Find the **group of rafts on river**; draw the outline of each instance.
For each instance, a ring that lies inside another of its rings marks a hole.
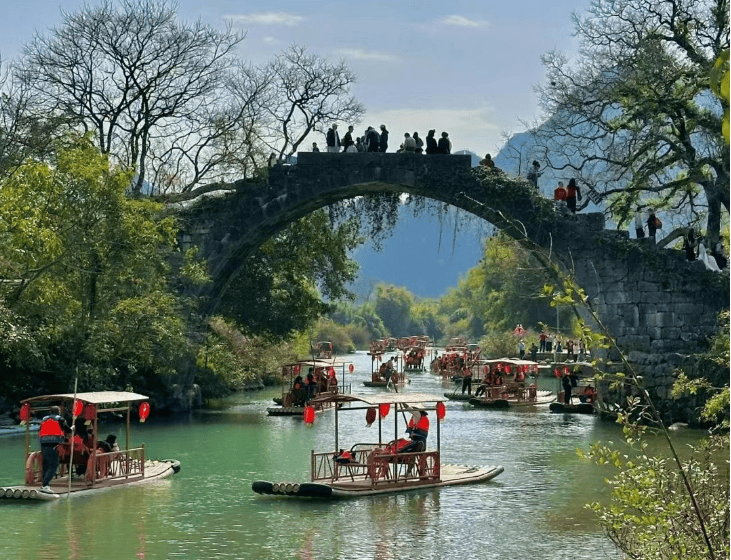
[[[503,472],[503,466],[459,466],[442,464],[440,423],[446,416],[445,399],[464,400],[477,407],[531,406],[549,403],[555,412],[593,412],[594,394],[577,383],[568,387],[568,402],[556,403],[551,391],[537,391],[534,384],[525,387],[525,378],[538,373],[538,363],[521,360],[482,360],[479,348],[457,339],[429,363],[432,372],[461,383],[463,390],[441,395],[399,392],[398,387],[408,382],[405,372],[426,372],[426,359],[433,354],[427,338],[417,337],[374,342],[371,346],[372,370],[367,386],[379,381],[393,392],[362,396],[351,394],[350,385],[344,383],[346,367],[353,374],[353,364],[333,357],[331,342],[313,344],[313,359],[283,366],[283,397],[274,400],[278,406],[267,408],[270,415],[297,415],[312,423],[317,412],[332,409],[335,415],[334,449],[311,453],[310,481],[300,483],[256,481],[251,486],[256,493],[317,498],[351,497],[474,483],[491,479]],[[0,498],[51,500],[162,479],[181,470],[178,460],[149,460],[144,445],[134,448],[129,444],[132,409],[143,423],[149,414],[148,396],[127,392],[99,392],[45,395],[22,400],[20,415],[26,432],[25,484],[0,488]],[[363,411],[369,426],[378,420],[378,441],[353,443],[341,449],[338,431],[340,413]],[[98,440],[98,419],[110,415],[126,418],[124,443],[119,447],[114,436]],[[554,374],[567,377],[588,364],[557,365]],[[30,428],[37,427],[42,451],[30,451]],[[485,375],[472,397],[470,378],[481,368]],[[581,403],[571,401],[571,388],[576,387]],[[392,410],[393,432],[388,431],[388,417]],[[35,416],[47,413],[41,422],[32,423]],[[385,360],[385,352],[396,352],[395,357]],[[430,427],[430,412],[437,421]],[[408,438],[399,437],[405,428]],[[344,382],[337,381],[338,369]],[[72,418],[70,425],[63,418]]]
[[[593,411],[595,396],[592,386],[579,383],[577,372],[583,368],[586,375],[588,364],[555,364],[554,376],[575,378],[572,385],[582,402],[576,403],[571,400],[571,390],[560,395],[568,401],[558,404],[552,391],[537,391],[535,384],[525,385],[526,378],[539,375],[539,364],[531,361],[507,359],[483,360],[479,348],[456,339],[439,358],[435,352],[429,367],[434,373],[457,382],[467,391],[465,397],[459,390],[439,396],[421,393],[401,393],[399,387],[408,382],[405,371],[426,371],[426,357],[432,355],[428,339],[408,338],[372,342],[369,353],[372,363],[371,379],[363,382],[368,387],[387,387],[392,391],[371,395],[355,395],[335,384],[303,402],[302,412],[305,422],[314,422],[316,412],[328,409],[334,410],[334,448],[323,452],[311,452],[309,481],[272,483],[262,480],[252,483],[252,490],[261,494],[297,497],[340,498],[399,492],[427,488],[475,483],[491,479],[503,472],[503,466],[462,466],[442,464],[440,423],[446,416],[445,400],[464,400],[476,407],[492,407],[496,408],[549,405],[554,412],[584,413]],[[365,411],[367,425],[378,421],[378,442],[352,442],[342,448],[339,438],[340,414]],[[318,362],[314,359],[288,366],[294,372],[309,369],[335,372],[335,362]],[[473,398],[469,378],[481,367],[484,374]],[[428,446],[428,435],[436,431],[436,448]],[[388,417],[393,409],[393,431],[388,430]],[[429,413],[438,420],[430,427]],[[386,361],[386,352],[396,352]],[[409,438],[399,437],[405,430]],[[295,390],[292,384],[289,394]]]

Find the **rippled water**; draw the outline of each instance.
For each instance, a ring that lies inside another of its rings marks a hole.
[[[477,410],[460,403],[448,402],[446,419],[441,426],[443,463],[504,466],[504,474],[483,484],[345,501],[296,500],[259,496],[250,491],[252,480],[308,481],[310,450],[333,449],[333,412],[319,414],[314,425],[306,426],[300,418],[266,416],[265,410],[278,390],[271,390],[229,398],[221,407],[173,419],[154,418],[133,427],[132,444],[146,443],[150,458],[179,458],[182,472],[159,483],[48,503],[8,500],[0,502],[0,558],[34,559],[282,559],[289,558],[312,559],[442,559],[455,558],[514,559],[619,558],[584,503],[602,498],[605,471],[576,455],[576,448],[587,450],[592,442],[620,438],[617,427],[589,416],[550,414],[547,407],[529,411]],[[0,485],[19,484],[23,478],[23,437],[0,439]],[[341,448],[357,441],[378,441],[377,427],[365,428],[364,413],[340,414]],[[426,372],[412,375],[412,383],[403,390],[441,394],[453,386]],[[345,377],[357,393],[380,391],[361,386],[370,375],[370,363],[364,352],[355,355],[356,373]],[[552,379],[541,379],[541,386],[555,390]],[[116,432],[117,426],[108,426],[103,431]]]

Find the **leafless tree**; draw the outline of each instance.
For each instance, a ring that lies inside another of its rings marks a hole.
[[[312,131],[324,132],[324,127],[336,121],[356,125],[365,111],[363,106],[349,95],[350,87],[356,80],[356,76],[342,60],[332,64],[319,55],[307,52],[306,48],[293,45],[276,56],[275,60],[262,69],[269,78],[270,85],[266,95],[260,99],[262,111],[266,116],[259,137],[270,149],[281,156],[293,154]]]
[[[722,207],[729,210],[729,150],[722,137],[722,108],[708,88],[708,75],[717,57],[729,47],[729,0],[595,0],[585,16],[573,15],[576,31],[582,43],[577,61],[571,62],[560,52],[549,52],[542,58],[547,70],[547,82],[536,89],[548,119],[536,132],[536,143],[545,148],[548,164],[555,169],[569,170],[600,193],[613,215],[620,223],[628,221],[637,208],[654,206],[687,222],[706,221],[708,237],[718,240]]]
[[[235,50],[244,37],[228,28],[220,31],[198,22],[189,24],[178,22],[176,5],[164,0],[121,0],[118,10],[110,0],[105,0],[97,6],[84,5],[77,13],[63,13],[63,24],[51,30],[48,36],[38,35],[26,46],[21,66],[23,79],[34,90],[37,114],[64,115],[85,131],[94,130],[102,151],[118,158],[121,163],[136,167],[138,173],[132,191],[139,193],[147,179],[164,187],[185,190],[205,179],[214,180],[224,176],[229,155],[221,150],[230,146],[230,139],[247,115],[248,105],[234,104],[230,96],[230,80],[236,65]]]

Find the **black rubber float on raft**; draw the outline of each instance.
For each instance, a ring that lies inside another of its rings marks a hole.
[[[314,483],[304,483],[300,484],[292,483],[273,483],[266,481],[256,481],[252,483],[252,489],[255,493],[270,495],[284,495],[304,497],[325,498],[332,497],[332,489],[326,485]]]

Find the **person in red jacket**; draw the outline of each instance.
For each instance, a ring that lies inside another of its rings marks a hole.
[[[43,484],[39,491],[47,493],[51,493],[52,491],[49,485],[56,473],[59,463],[59,457],[56,447],[63,442],[66,434],[70,432],[69,426],[66,422],[60,415],[60,409],[57,405],[50,408],[50,414],[42,419],[39,431],[39,437],[43,459]]]
[[[568,208],[572,213],[576,214],[577,197],[580,202],[581,200],[581,195],[579,187],[578,187],[574,178],[571,178],[569,181],[566,193],[566,203]]]

